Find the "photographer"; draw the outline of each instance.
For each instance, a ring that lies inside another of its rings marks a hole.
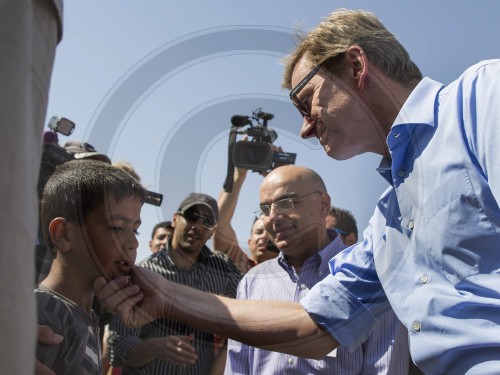
[[[251,229],[251,235],[248,241],[250,257],[240,248],[237,237],[231,223],[239,195],[248,170],[251,170],[265,176],[273,169],[281,165],[294,164],[296,154],[283,152],[282,148],[273,144],[278,135],[274,130],[268,127],[268,122],[274,118],[273,114],[264,112],[259,108],[252,112],[252,116],[233,115],[231,119],[232,126],[229,135],[228,160],[228,170],[223,191],[220,193],[218,203],[220,214],[219,224],[214,234],[214,248],[228,255],[240,270],[244,273],[257,264],[277,256],[278,251],[268,238],[261,220],[256,218]],[[236,139],[238,134],[245,134],[244,138],[237,143]],[[252,137],[251,142],[248,137]]]

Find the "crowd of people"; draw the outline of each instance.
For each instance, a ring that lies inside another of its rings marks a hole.
[[[141,211],[147,193],[130,163],[115,163],[86,143],[70,141],[62,148],[73,158],[58,165],[40,189],[40,213],[34,193],[38,182],[22,173],[9,186],[1,185],[12,197],[2,215],[2,249],[6,248],[8,234],[19,233],[8,245],[23,255],[36,244],[36,261],[29,267],[2,251],[5,285],[19,281],[15,288],[3,297],[0,315],[2,360],[0,372],[50,374],[333,374],[338,373],[357,374],[496,374],[500,368],[500,294],[498,245],[500,241],[500,167],[499,156],[500,60],[480,61],[447,87],[423,75],[397,40],[372,13],[342,9],[335,11],[301,39],[286,61],[283,84],[303,119],[302,138],[317,137],[328,155],[340,161],[370,151],[383,157],[378,170],[389,186],[381,197],[360,242],[355,218],[348,210],[334,206],[322,178],[311,167],[294,165],[281,166],[265,173],[259,189],[260,209],[250,230],[248,253],[242,249],[232,223],[247,169],[235,168],[233,191],[222,191],[217,200],[201,192],[192,192],[183,199],[169,221],[160,222],[151,230],[150,257],[136,264]],[[19,108],[34,101],[39,109],[20,122],[20,132],[30,133],[28,125],[40,127],[44,115],[54,49],[63,32],[60,1],[22,2],[26,8],[0,3],[33,27],[18,39],[31,56],[34,43],[48,43],[38,74],[46,80],[41,92],[19,92],[18,112],[14,106],[9,115],[19,121]],[[22,161],[40,165],[43,144],[40,138]],[[31,84],[40,77],[21,77]],[[33,191],[22,190],[20,183],[33,187]],[[22,215],[22,227],[12,218]],[[17,338],[25,331],[25,343]],[[36,332],[39,340],[33,353]],[[9,314],[19,314],[13,322]],[[37,220],[41,229],[37,238]]]

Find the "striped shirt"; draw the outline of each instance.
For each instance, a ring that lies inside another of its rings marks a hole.
[[[191,327],[179,322],[169,319],[159,319],[136,329],[127,329],[118,318],[113,317],[110,326],[110,336],[108,340],[108,344],[111,364],[116,367],[123,367],[123,374],[167,374],[202,375],[208,374],[214,360],[214,335]],[[161,274],[168,280],[204,291],[234,298],[236,294],[237,286],[241,278],[241,274],[234,264],[230,261],[228,257],[220,252],[211,252],[205,245],[199,255],[197,262],[189,269],[181,269],[176,266],[169,255],[170,249],[166,249],[152,255],[139,265]],[[184,368],[163,360],[157,359],[151,361],[144,366],[139,368],[125,367],[125,363],[128,351],[143,339],[155,337],[163,337],[171,335],[182,336],[193,333],[195,337],[191,343],[195,348],[198,359],[196,364]]]
[[[403,374],[408,374],[408,346],[407,331],[391,310],[385,314],[367,341],[350,353],[347,349],[340,347],[329,355],[320,360],[306,359],[290,355],[259,349],[230,340],[228,344],[228,355],[225,372],[226,375],[241,374],[269,375],[276,374]],[[345,247],[337,235],[325,249],[306,260],[298,275],[282,253],[276,258],[262,263],[253,268],[245,275],[238,288],[237,299],[298,301],[305,296],[314,285],[329,274],[328,261]],[[335,235],[330,231],[331,238]]]
[[[37,303],[38,317],[38,323],[51,327],[54,332],[63,336],[64,340],[59,345],[51,345],[37,344],[37,359],[58,374],[102,374],[102,368],[98,318],[94,313],[90,316],[83,311],[77,304],[47,287],[41,285],[34,290]]]

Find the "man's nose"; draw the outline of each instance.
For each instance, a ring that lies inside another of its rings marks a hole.
[[[304,139],[310,138],[316,136],[315,127],[316,129],[316,121],[310,117],[306,116],[304,116],[302,125],[300,133],[300,136]]]
[[[279,215],[280,214],[280,210],[275,206],[277,205],[271,204],[269,211],[268,220],[272,223],[274,222]]]
[[[203,219],[199,218],[192,223],[192,227],[197,229],[199,231],[203,230],[202,220]]]

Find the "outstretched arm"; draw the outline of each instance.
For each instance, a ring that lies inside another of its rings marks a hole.
[[[330,335],[318,327],[299,303],[275,301],[259,301],[230,299],[199,291],[186,286],[170,282],[153,271],[135,267],[131,281],[124,276],[107,283],[103,277],[96,280],[94,288],[100,302],[110,311],[115,311],[128,327],[136,327],[161,317],[166,317],[186,323],[193,327],[224,336],[257,347],[309,358],[322,358],[338,345]]]

